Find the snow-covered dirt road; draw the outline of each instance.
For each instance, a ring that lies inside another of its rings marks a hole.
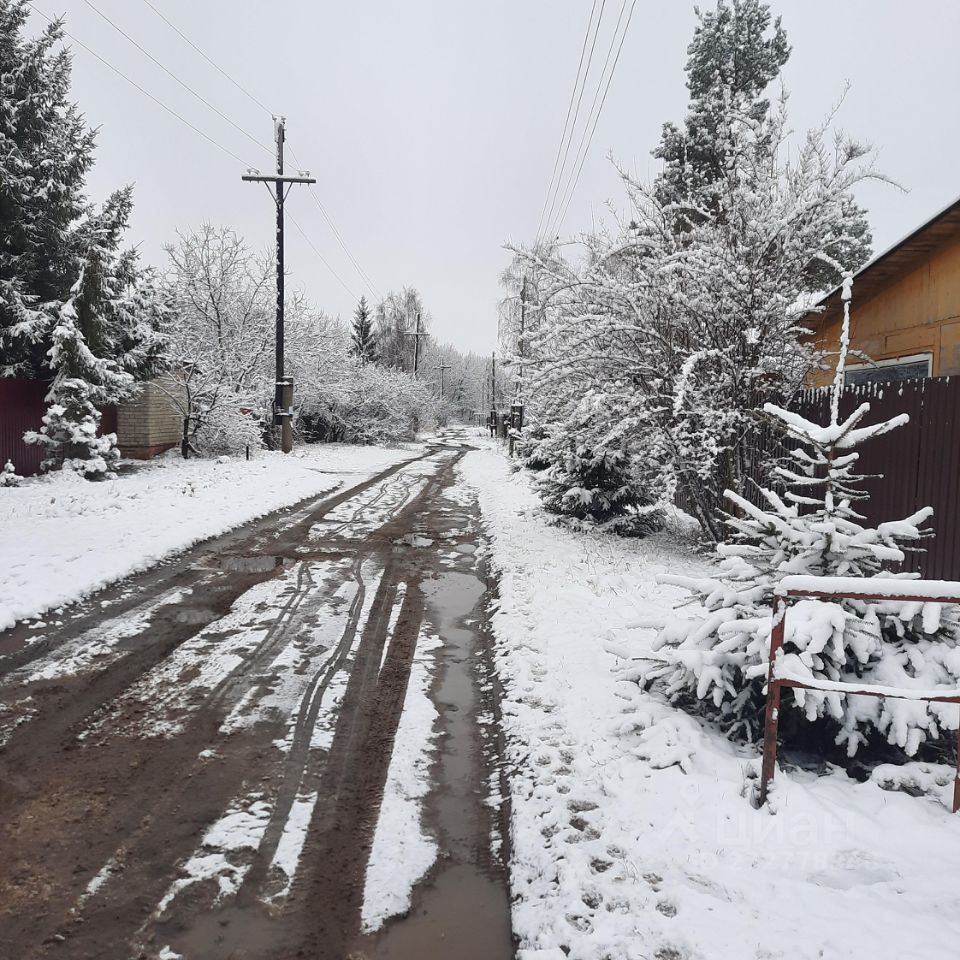
[[[484,615],[486,584],[477,556],[477,511],[473,496],[456,479],[464,439],[453,433],[355,487],[281,511],[105,590],[46,630],[43,644],[0,639],[0,957],[122,958],[451,958],[495,960],[512,956],[503,826],[507,812],[498,771],[497,703]]]

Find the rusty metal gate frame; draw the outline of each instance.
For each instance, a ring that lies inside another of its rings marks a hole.
[[[772,610],[772,625],[768,672],[766,712],[759,802],[761,806],[766,803],[770,785],[775,775],[777,756],[777,741],[782,687],[837,692],[835,684],[828,687],[789,678],[777,678],[776,673],[777,657],[784,645],[786,614],[790,599],[805,598],[832,600],[848,599],[908,602],[960,604],[960,583],[943,582],[944,593],[919,595],[906,593],[895,595],[869,592],[870,580],[864,579],[864,590],[814,590],[789,587],[789,577],[784,579],[775,594]],[[864,688],[851,684],[842,694],[924,700],[928,702],[955,703],[960,705],[960,691],[951,691],[941,696],[904,697],[896,693],[886,693],[870,687]],[[960,725],[958,725],[957,736],[958,753],[952,810],[955,814],[960,808]],[[926,581],[898,581],[906,586]],[[838,578],[824,577],[825,584]]]

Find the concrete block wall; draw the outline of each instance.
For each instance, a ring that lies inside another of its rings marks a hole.
[[[118,443],[124,456],[139,459],[147,459],[179,444],[182,436],[182,415],[175,399],[182,389],[174,380],[167,377],[143,384],[139,394],[135,399],[119,405],[117,409],[117,427]]]

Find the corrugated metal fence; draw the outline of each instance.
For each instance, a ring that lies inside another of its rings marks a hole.
[[[907,412],[911,422],[860,446],[857,472],[873,476],[863,484],[870,497],[856,506],[871,525],[904,518],[924,506],[932,506],[935,512],[929,525],[935,536],[924,541],[925,551],[911,554],[903,568],[933,579],[960,579],[960,378],[933,378],[849,387],[843,393],[840,406],[841,417],[848,415],[862,402],[871,404],[863,424],[874,423]],[[814,422],[826,423],[829,416],[830,389],[804,391],[790,407]]]
[[[21,438],[27,430],[39,430],[45,410],[44,398],[48,388],[47,384],[36,381],[0,377],[0,467],[9,460],[13,463],[18,474],[25,476],[37,473],[44,455],[43,449],[37,445],[26,445]]]

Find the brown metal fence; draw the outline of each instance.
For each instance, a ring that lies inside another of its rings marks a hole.
[[[36,445],[28,445],[23,442],[23,434],[29,430],[39,430],[45,410],[44,398],[49,387],[43,382],[11,378],[0,378],[0,467],[9,460],[13,463],[17,473],[24,476],[38,473],[44,454],[42,448]]]
[[[935,512],[929,525],[935,536],[924,541],[924,551],[910,554],[904,567],[930,579],[960,579],[960,404],[960,378],[933,378],[891,383],[868,384],[846,388],[839,403],[842,418],[863,402],[871,405],[863,424],[888,419],[900,413],[908,413],[910,423],[860,446],[857,473],[872,475],[863,485],[871,497],[856,506],[872,525],[902,518],[923,507],[931,506]],[[826,423],[829,415],[830,389],[805,390],[791,406],[798,414],[820,423]]]
[[[871,406],[862,424],[871,424],[907,412],[910,423],[860,446],[857,472],[870,477],[862,484],[870,498],[855,505],[871,525],[902,519],[928,505],[935,511],[927,526],[934,534],[923,541],[923,550],[910,553],[902,569],[917,572],[924,578],[960,580],[960,378],[944,377],[846,387],[841,399],[840,414],[845,417],[863,402]],[[788,407],[818,424],[828,423],[831,388],[803,390]],[[763,482],[760,465],[765,459],[785,454],[791,443],[784,445],[778,434],[764,429],[755,455],[757,482]],[[692,513],[690,497],[682,489],[677,492],[676,504]]]

